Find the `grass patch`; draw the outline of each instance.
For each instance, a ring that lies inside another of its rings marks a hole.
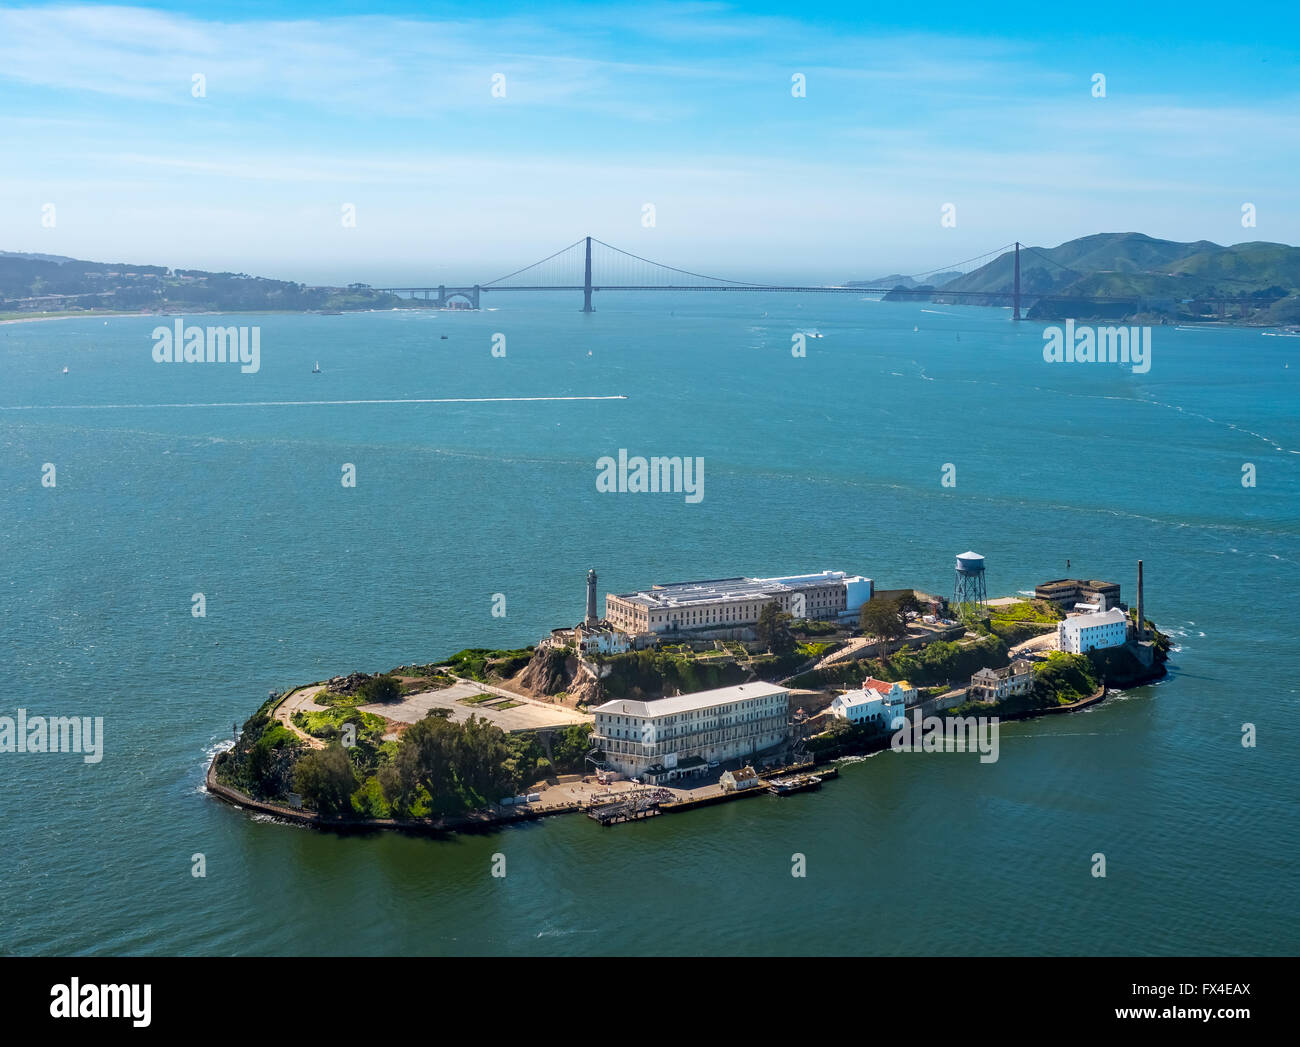
[[[381,743],[386,724],[382,717],[372,713],[363,712],[351,706],[338,706],[319,711],[299,710],[292,718],[294,724],[312,736],[327,741],[341,739],[343,725],[349,723],[356,725],[356,739],[378,747]]]

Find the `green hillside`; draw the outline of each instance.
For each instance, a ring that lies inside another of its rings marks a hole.
[[[1251,242],[1226,247],[1207,241],[1187,243],[1156,239],[1139,232],[1093,234],[1050,248],[1022,247],[1020,253],[1022,309],[1026,318],[1040,320],[1103,318],[1166,322],[1218,319],[1264,324],[1293,323],[1300,317],[1300,248],[1275,243]],[[1007,252],[989,263],[946,284],[932,299],[937,302],[996,305],[1010,305],[1014,282],[1014,252]],[[987,298],[944,297],[946,291],[980,292]],[[1223,304],[1213,299],[1242,298],[1245,302]],[[1122,299],[1110,302],[1079,301],[1098,298]]]
[[[106,311],[150,311],[161,312],[204,311],[337,311],[414,306],[414,302],[355,283],[347,288],[320,287],[229,272],[219,273],[123,263],[99,263],[53,256],[0,252],[0,313]]]

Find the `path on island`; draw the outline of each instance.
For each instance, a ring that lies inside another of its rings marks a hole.
[[[1058,635],[1056,629],[1032,638],[1014,646],[1009,649],[1009,656],[1013,658],[1034,654],[1044,654],[1057,649]]]
[[[314,738],[291,722],[293,714],[299,711],[326,711],[325,707],[318,705],[314,700],[315,696],[325,689],[324,683],[298,688],[290,692],[275,709],[274,718],[314,749],[325,748],[322,739]]]

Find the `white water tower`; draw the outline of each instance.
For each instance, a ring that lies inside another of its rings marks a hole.
[[[983,556],[971,550],[956,557],[954,592],[952,602],[952,611],[962,620],[981,617],[987,606],[987,594],[985,576],[985,561]]]

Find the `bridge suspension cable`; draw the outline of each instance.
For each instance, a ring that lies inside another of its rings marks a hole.
[[[530,264],[514,272],[481,284],[482,287],[490,287],[541,266],[584,244],[586,238],[581,238],[573,243],[536,262]]]
[[[983,253],[972,258],[922,271],[918,273],[910,274],[911,279],[918,280],[918,278],[948,271],[959,270],[964,266],[982,259],[1000,255],[1014,247],[1014,243],[1009,243],[998,248]]]
[[[651,266],[658,269],[699,279],[737,286],[760,287],[767,285],[748,281],[741,281],[696,273],[665,264],[653,261],[606,243],[593,237],[592,242],[600,245],[617,254]]]
[[[1022,248],[1037,255],[1049,263],[1057,267],[1078,277],[1082,277],[1087,275],[1079,271],[1075,270],[1056,261],[1038,249],[1022,244]]]

